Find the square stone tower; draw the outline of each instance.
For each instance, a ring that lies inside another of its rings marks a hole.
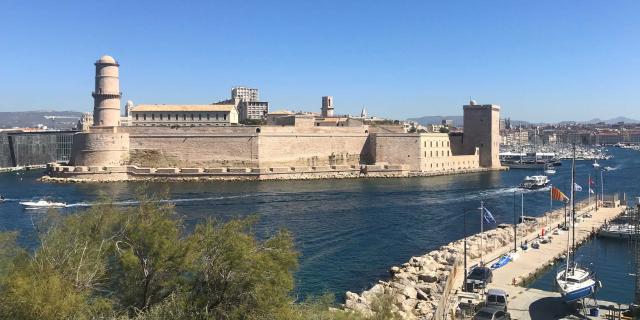
[[[490,168],[497,168],[501,167],[499,157],[500,137],[499,130],[500,106],[491,104],[479,105],[475,101],[471,100],[469,104],[463,106],[464,119],[463,146],[466,154],[471,154],[475,152],[475,147],[479,148],[479,152],[480,166]]]

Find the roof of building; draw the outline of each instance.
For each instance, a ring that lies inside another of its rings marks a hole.
[[[108,55],[103,55],[98,61],[98,62],[105,63],[116,63],[115,59],[112,57]]]
[[[269,112],[268,115],[288,115],[295,114],[291,111],[285,110],[276,110],[278,111]]]
[[[223,111],[229,112],[235,109],[235,106],[232,104],[219,104],[211,105],[213,104],[199,105],[178,105],[156,104],[150,105],[138,105],[132,108],[132,112],[140,112],[144,111],[151,112],[162,112],[160,111],[171,112],[225,112]]]

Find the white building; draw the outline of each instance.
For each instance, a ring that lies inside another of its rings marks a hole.
[[[233,104],[200,105],[167,105],[161,104],[159,105],[137,105],[131,109],[132,125],[137,126],[208,126],[231,125],[238,124],[238,112],[236,108]]]
[[[242,87],[234,87],[231,91],[231,97],[232,99],[236,99],[236,98],[242,101],[248,101],[255,102],[259,101],[259,94],[258,89],[254,88]]]

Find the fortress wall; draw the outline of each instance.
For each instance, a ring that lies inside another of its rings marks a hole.
[[[421,171],[420,161],[421,157],[420,152],[420,134],[411,134],[377,133],[372,135],[371,140],[371,151],[376,163],[384,163],[396,165],[407,165],[410,171]]]
[[[176,128],[164,127],[128,127],[131,137],[130,164],[148,167],[217,167],[221,166],[242,167],[257,167],[258,149],[256,127],[180,127]]]
[[[266,126],[261,128],[259,150],[260,167],[283,166],[316,166],[339,165],[353,165],[358,166],[368,151],[365,147],[368,135],[366,126],[358,127],[286,127]]]

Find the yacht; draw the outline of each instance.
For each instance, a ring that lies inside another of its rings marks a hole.
[[[531,190],[544,188],[550,184],[550,181],[547,176],[541,175],[537,175],[535,176],[526,176],[522,183],[520,184],[520,188],[528,189],[532,189]]]
[[[618,239],[630,239],[636,236],[635,227],[634,225],[627,223],[623,224],[609,224],[604,227],[599,231],[598,235],[602,237]]]
[[[22,205],[27,209],[51,208],[61,208],[66,206],[66,204],[61,202],[53,202],[41,199],[42,200],[34,201],[30,201],[18,202]]]

